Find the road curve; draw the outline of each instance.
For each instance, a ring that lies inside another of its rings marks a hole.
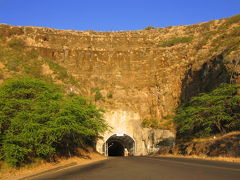
[[[78,166],[63,170],[38,176],[31,178],[27,178],[33,180],[240,180],[240,164],[229,163],[225,162],[210,161],[193,159],[174,158],[152,157],[118,157],[114,158],[110,158],[106,160],[96,163],[90,165],[82,166]]]

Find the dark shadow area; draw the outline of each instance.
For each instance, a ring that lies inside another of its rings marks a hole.
[[[102,149],[103,147],[103,152],[104,152],[106,156],[133,156],[135,153],[135,143],[134,139],[126,134],[113,134],[113,135],[109,137],[105,143],[104,142]]]
[[[124,147],[121,143],[116,141],[113,141],[109,143],[108,150],[108,156],[124,156]]]
[[[182,84],[181,93],[179,101],[179,107],[180,107],[185,104],[187,105],[189,101],[192,97],[197,96],[201,93],[207,93],[217,88],[220,84],[225,83],[230,83],[231,76],[226,66],[226,61],[225,63],[223,53],[219,55],[214,57],[208,61],[203,62],[205,63],[197,62],[193,63],[195,64],[190,64],[187,71],[186,70],[185,75],[182,80]],[[183,133],[182,135],[177,126],[176,133],[176,140],[177,144],[178,144],[190,141],[193,137],[193,131],[196,132],[200,132],[203,126],[200,126],[194,125],[194,130],[189,131],[189,134]],[[198,130],[197,127],[201,127]],[[177,124],[181,124],[180,122]],[[182,128],[182,125],[178,125],[181,126]]]
[[[214,89],[220,85],[222,83],[229,83],[230,81],[230,75],[225,65],[223,56],[222,54],[213,58],[209,61],[202,64],[200,68],[196,68],[199,70],[194,70],[197,69],[192,67],[197,65],[193,64],[190,64],[188,70],[189,71],[186,71],[184,79],[182,81],[182,87],[180,99],[180,103],[184,103],[190,100],[190,98],[199,94],[200,93],[208,92]]]
[[[175,138],[171,137],[167,138],[165,138],[158,143],[157,146],[162,147],[163,146],[172,147],[173,146],[175,142]]]

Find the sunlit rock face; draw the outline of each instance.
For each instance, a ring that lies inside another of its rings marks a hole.
[[[107,155],[107,149],[111,143],[105,143],[109,140],[114,136],[119,136],[116,139],[124,145],[132,155],[145,155],[154,152],[158,151],[158,143],[168,138],[173,140],[175,136],[174,133],[168,130],[164,130],[148,128],[143,128],[141,123],[141,119],[139,114],[132,111],[116,110],[114,111],[110,111],[105,114],[105,118],[106,120],[112,128],[103,135],[103,138],[98,141],[96,147],[98,152],[102,153]]]
[[[46,28],[30,27],[19,27],[4,25],[0,25],[0,37],[8,41],[13,38],[22,38],[26,43],[26,48],[30,49],[34,49],[40,53],[43,58],[47,58],[66,68],[68,72],[81,84],[77,87],[73,86],[66,88],[73,89],[78,93],[87,97],[98,106],[106,109],[105,119],[113,129],[103,134],[103,139],[98,140],[97,147],[98,151],[104,153],[104,143],[112,136],[116,134],[127,134],[122,138],[109,139],[109,143],[115,140],[124,141],[129,141],[127,136],[131,137],[135,143],[133,152],[137,155],[144,154],[154,151],[158,148],[158,143],[163,139],[174,138],[174,127],[166,117],[174,115],[176,107],[181,103],[187,101],[191,97],[201,92],[209,91],[221,83],[230,81],[240,82],[239,74],[240,66],[240,32],[239,17],[219,20],[187,26],[180,26],[147,30],[115,32],[75,31],[58,30]],[[151,121],[155,122],[154,128],[152,128]],[[144,121],[151,122],[143,126]]]

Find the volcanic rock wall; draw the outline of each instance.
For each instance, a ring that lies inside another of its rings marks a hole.
[[[12,38],[20,38],[25,40],[28,48],[37,50],[43,57],[48,58],[63,66],[80,82],[79,93],[93,100],[94,92],[97,89],[101,95],[96,104],[107,109],[106,118],[113,129],[105,134],[103,142],[112,134],[117,133],[124,133],[129,134],[137,140],[139,145],[137,154],[146,154],[147,150],[146,143],[142,142],[150,137],[150,131],[158,131],[152,129],[151,121],[156,121],[157,126],[161,129],[153,143],[149,141],[152,147],[156,147],[157,143],[167,136],[174,137],[174,126],[163,118],[174,113],[175,108],[182,102],[186,101],[192,96],[202,92],[210,90],[222,82],[234,81],[239,82],[239,71],[240,31],[239,16],[236,17],[187,26],[180,26],[147,30],[116,32],[107,32],[58,30],[46,28],[30,27],[19,27],[4,25],[0,25],[0,37],[10,40]],[[144,129],[142,125],[142,121],[147,121],[151,124],[146,124]],[[186,38],[191,39],[189,42],[180,40]],[[164,129],[170,130],[162,133]],[[98,146],[101,149],[102,144]]]

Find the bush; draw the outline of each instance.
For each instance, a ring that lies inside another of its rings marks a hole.
[[[110,99],[113,98],[113,94],[111,93],[110,93],[106,96]]]
[[[142,121],[142,126],[146,128],[155,128],[155,129],[159,128],[159,126],[160,120],[159,120],[155,118],[148,118],[150,119],[147,118]]]
[[[95,101],[104,100],[104,98],[102,94],[101,93],[99,88],[92,88],[92,92],[96,93],[95,94],[95,98],[94,96],[95,100]]]
[[[187,104],[183,104],[180,108],[177,109],[177,113],[174,119],[175,123],[177,127],[177,136],[180,138],[206,137],[219,133],[223,134],[227,133],[231,131],[240,130],[240,97],[237,93],[240,87],[239,85],[226,84],[222,84],[220,87],[208,93],[203,93],[198,96],[192,98]]]
[[[66,78],[70,78],[69,77],[67,70],[63,67],[52,61],[48,60],[46,60],[46,64],[47,62],[49,66],[51,70],[52,70],[57,74],[57,78],[63,80],[68,79]]]
[[[58,130],[62,133],[60,142],[58,143],[56,147],[58,151],[65,151],[61,153],[69,154],[74,153],[74,148],[81,147],[90,139],[93,141],[94,137],[96,137],[107,129],[107,125],[104,122],[102,113],[105,111],[98,109],[93,105],[89,104],[83,97],[75,96],[70,100],[65,103],[62,108],[57,115],[56,119],[54,120],[54,124],[58,127],[64,127]]]
[[[27,161],[28,153],[29,153],[29,149],[27,149],[16,144],[11,144],[5,143],[3,147],[3,151],[5,152],[5,160],[9,165],[14,166],[18,166],[23,163]]]
[[[152,26],[148,26],[143,30],[151,30],[156,28]]]
[[[61,89],[58,87],[36,79],[22,77],[22,78],[7,80],[4,84],[0,86],[0,130],[1,134],[0,139],[0,150],[2,158],[12,166],[19,166],[34,158],[43,158],[51,161],[57,154],[66,155],[66,150],[68,155],[74,153],[76,148],[84,146],[90,139],[93,141],[97,138],[98,134],[106,130],[107,126],[103,120],[103,111],[90,104],[83,98],[78,96],[66,97],[61,93]]]
[[[190,43],[193,39],[193,37],[191,36],[185,36],[183,37],[179,37],[173,38],[167,41],[164,42],[159,46],[164,47],[169,47],[173,46],[177,44],[186,43]]]

